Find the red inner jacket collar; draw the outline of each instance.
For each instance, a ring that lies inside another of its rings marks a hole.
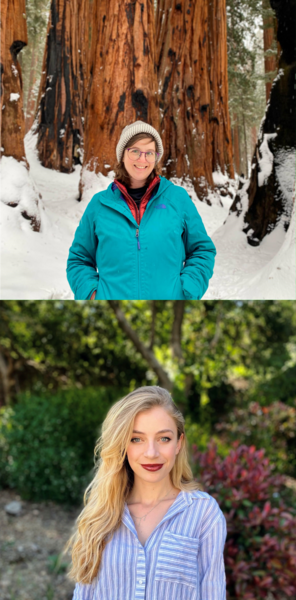
[[[139,225],[148,203],[152,195],[152,192],[155,187],[160,181],[160,177],[156,174],[154,178],[150,183],[144,195],[141,200],[140,206],[139,210],[136,203],[133,199],[128,193],[125,185],[118,181],[119,180],[114,180],[114,182],[117,186],[121,192],[129,207],[136,221]]]

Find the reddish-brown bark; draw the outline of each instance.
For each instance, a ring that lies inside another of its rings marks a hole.
[[[27,28],[25,14],[25,0],[1,0],[1,95],[0,112],[1,118],[1,155],[12,156],[17,160],[26,162],[24,144],[24,138],[25,128],[23,106],[23,90],[21,68],[17,56],[21,49],[28,43],[27,34]]]
[[[116,160],[116,147],[123,127],[137,120],[147,122],[159,129],[159,117],[157,95],[157,77],[155,63],[155,38],[153,0],[131,3],[124,0],[103,1],[96,3],[94,18],[94,27],[92,55],[94,60],[91,66],[92,78],[85,129],[84,154],[84,165],[87,169],[106,174],[113,168]]]
[[[225,0],[180,0],[158,0],[157,11],[157,56],[161,117],[161,133],[164,145],[164,176],[190,177],[200,198],[207,196],[208,186],[213,186],[212,172],[220,168],[223,173],[227,172],[230,177],[234,177],[231,134],[228,106],[227,54],[226,39],[226,13]]]
[[[8,4],[8,0],[0,0],[0,149],[2,145],[2,111],[4,96],[4,87],[3,83],[4,69],[5,45],[6,20],[7,8]]]
[[[89,75],[88,71],[89,65],[89,37],[92,20],[92,8],[93,4],[91,0],[52,0],[49,21],[42,74],[38,102],[38,139],[37,146],[40,160],[44,166],[66,172],[73,171],[73,165],[78,159],[78,150],[81,144],[83,135],[83,123]]]

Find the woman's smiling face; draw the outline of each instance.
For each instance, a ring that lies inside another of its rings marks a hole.
[[[181,448],[183,434],[177,440],[177,428],[174,420],[166,411],[163,407],[157,406],[145,411],[139,413],[135,419],[132,436],[127,451],[127,456],[130,466],[134,472],[135,477],[153,483],[167,478],[174,465],[176,457]],[[149,471],[141,465],[160,465],[161,463],[162,467],[155,471]]]
[[[128,173],[130,177],[131,183],[131,188],[139,188],[144,186],[146,182],[147,178],[153,170],[156,162],[150,163],[146,160],[145,154],[141,154],[140,158],[138,160],[134,160],[128,153],[127,149],[125,149],[123,157],[123,162]],[[156,151],[156,146],[155,141],[146,138],[139,140],[134,144],[128,146],[128,148],[136,148],[142,152]]]

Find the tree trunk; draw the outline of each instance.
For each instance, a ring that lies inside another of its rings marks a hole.
[[[151,300],[151,330],[149,348],[152,352],[155,342],[155,329],[156,325],[157,307],[157,301],[153,300],[152,302]]]
[[[84,169],[101,173],[105,175],[114,168],[116,157],[115,149],[124,126],[138,120],[148,122],[159,130],[159,117],[157,95],[157,79],[155,61],[155,34],[153,0],[143,0],[143,2],[128,3],[124,0],[103,1],[97,3],[94,19],[96,26],[93,42],[94,61],[92,65],[92,80],[85,129],[84,154]],[[81,192],[83,187],[83,177],[82,175]]]
[[[239,126],[238,124],[237,115],[234,116],[233,134],[232,141],[233,139],[234,159],[234,164],[236,172],[236,173],[240,174],[241,172],[241,166],[240,145]]]
[[[251,127],[251,145],[252,149],[256,144],[257,140],[257,129],[255,125]]]
[[[285,231],[289,228],[294,200],[295,162],[296,137],[295,132],[295,105],[296,45],[295,16],[296,0],[287,0],[284,6],[275,0],[271,0],[270,5],[275,9],[278,22],[277,29],[277,37],[282,49],[279,64],[279,72],[273,84],[264,120],[262,123],[252,161],[251,176],[249,181],[243,189],[238,191],[230,210],[240,215],[246,203],[246,196],[248,201],[247,209],[244,215],[244,226],[243,231],[247,234],[248,242],[255,246],[280,223]]]
[[[24,172],[20,181],[18,177],[12,181],[7,171],[3,167],[2,176],[2,190],[1,201],[12,207],[17,208],[21,216],[30,221],[33,231],[40,231],[40,215],[38,205],[38,194],[30,177],[29,170],[29,165],[26,159],[24,144],[25,124],[23,105],[23,91],[21,67],[17,58],[18,54],[27,43],[27,32],[25,0],[1,0],[1,100],[0,104],[1,134],[1,142],[0,157],[11,157],[22,165],[17,168]],[[12,196],[17,199],[12,201]]]
[[[37,145],[40,162],[46,167],[69,173],[73,171],[73,164],[79,161],[79,150],[83,135],[83,124],[86,90],[88,79],[87,69],[89,62],[87,49],[89,45],[88,27],[91,22],[92,0],[52,0],[49,18],[49,24],[45,49],[43,72],[40,85],[38,113],[38,138]]]
[[[190,177],[200,198],[207,197],[208,186],[213,186],[212,172],[219,168],[233,177],[231,130],[228,108],[228,92],[225,0],[194,0],[158,0],[157,9],[157,58],[161,116],[161,132],[164,148],[164,175],[169,178],[175,176],[179,178]]]
[[[243,118],[243,129],[244,147],[244,153],[245,171],[245,176],[247,179],[248,175],[248,160],[247,141],[247,136],[245,118],[245,114],[244,109],[242,114]]]
[[[11,400],[11,391],[13,387],[14,382],[12,376],[13,371],[12,364],[12,359],[8,360],[4,353],[0,349],[0,407],[4,405],[9,405]]]
[[[181,300],[176,300],[178,301],[174,301],[173,306],[174,318],[171,336],[171,341],[170,343],[172,351],[173,356],[181,360],[183,357],[181,341],[182,341],[182,327],[184,315],[185,307],[185,301]]]
[[[34,119],[36,103],[36,98],[34,95],[34,89],[36,82],[36,71],[38,60],[38,55],[35,48],[33,46],[32,50],[31,61],[30,73],[30,77],[28,91],[26,106],[25,125],[25,131],[26,133],[31,129]]]
[[[9,156],[15,158],[18,162],[23,161],[27,164],[25,155],[24,142],[25,127],[23,107],[23,90],[21,68],[17,58],[18,53],[28,43],[27,32],[25,0],[1,0],[1,101],[0,105],[1,123],[1,145],[0,156]]]
[[[2,139],[2,111],[4,96],[4,84],[3,82],[4,74],[5,44],[6,24],[7,7],[8,5],[8,0],[0,0],[0,155],[1,157]]]
[[[173,382],[155,356],[152,350],[149,349],[140,339],[136,331],[132,327],[126,318],[122,310],[118,301],[112,301],[108,301],[115,314],[119,325],[124,332],[134,345],[137,350],[146,361],[149,367],[154,371],[158,378],[160,385],[171,391],[173,387]]]
[[[276,20],[273,14],[271,14],[271,9],[269,0],[263,0],[263,24],[264,28],[263,32],[264,50],[264,57],[265,75],[270,74],[271,76],[270,80],[266,82],[265,86],[266,88],[266,101],[267,103],[270,95],[270,93],[273,79],[276,74],[278,67],[278,62],[279,56],[275,55],[272,51],[275,44],[276,33],[275,35]]]

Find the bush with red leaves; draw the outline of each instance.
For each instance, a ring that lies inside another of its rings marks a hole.
[[[233,444],[234,448],[224,460],[218,456],[216,444],[211,443],[206,452],[200,453],[193,444],[193,468],[198,480],[204,485],[204,490],[216,498],[227,521],[228,533],[225,548],[225,561],[227,581],[227,600],[260,600],[271,596],[276,600],[284,600],[284,598],[296,598],[296,509],[287,506],[281,495],[284,489],[283,476],[272,474],[272,466],[264,455],[264,449],[257,450],[252,446]]]

